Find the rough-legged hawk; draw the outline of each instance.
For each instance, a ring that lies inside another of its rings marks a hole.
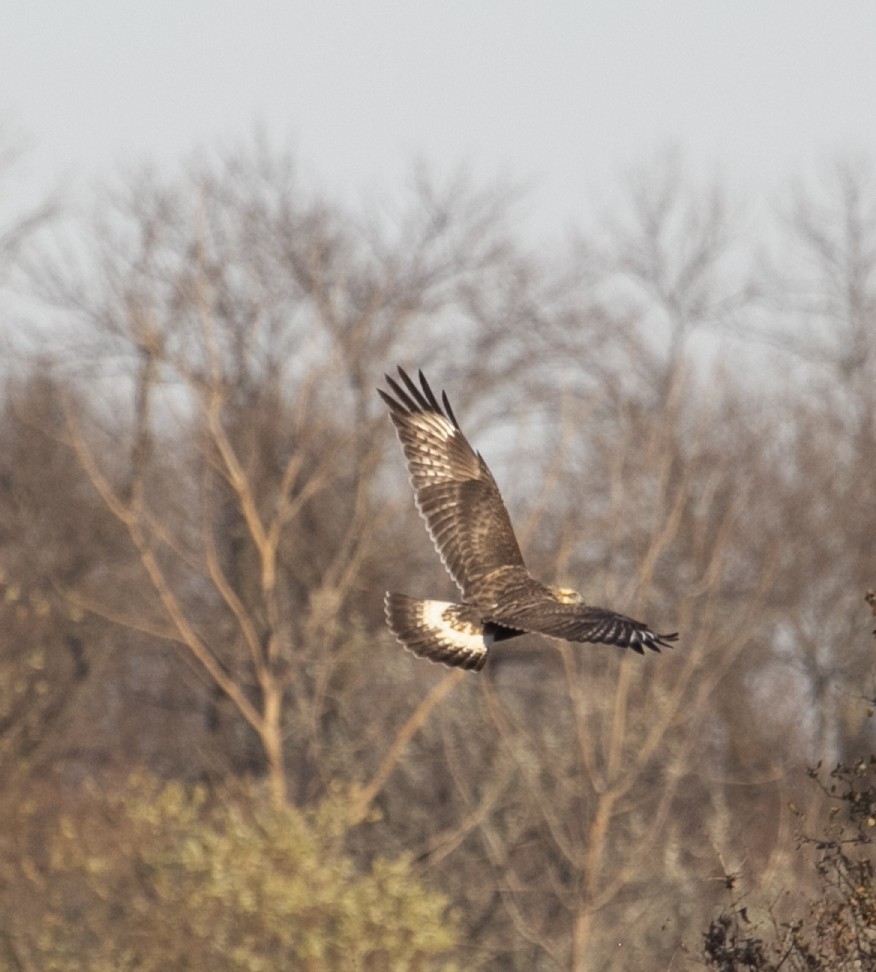
[[[387,624],[401,644],[418,656],[465,669],[481,670],[491,644],[529,632],[572,641],[610,644],[644,653],[644,647],[657,651],[677,639],[677,634],[656,635],[643,623],[602,608],[589,606],[577,591],[542,584],[528,574],[508,514],[498,488],[483,458],[473,450],[461,431],[445,392],[440,404],[420,371],[420,387],[399,367],[400,383],[386,375],[391,394],[378,390],[390,410],[407,462],[418,508],[445,567],[461,591],[462,603],[417,599],[389,591],[384,598]]]

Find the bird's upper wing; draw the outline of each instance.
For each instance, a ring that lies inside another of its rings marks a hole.
[[[483,458],[472,449],[460,429],[445,393],[440,405],[423,375],[419,373],[420,387],[399,367],[400,383],[387,375],[386,380],[392,394],[378,390],[388,406],[406,457],[417,505],[443,563],[467,600],[477,600],[482,581],[501,566],[523,566],[523,559],[505,506],[497,486]]]
[[[677,639],[677,633],[661,635],[654,632],[644,623],[602,608],[581,604],[559,602],[547,594],[534,593],[529,597],[525,597],[516,602],[500,599],[496,610],[485,619],[503,626],[575,642],[586,642],[608,644],[631,649],[643,655],[645,647],[659,652],[661,647],[671,647],[670,643]]]

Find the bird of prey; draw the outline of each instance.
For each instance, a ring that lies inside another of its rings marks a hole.
[[[526,633],[537,633],[574,642],[604,643],[644,653],[644,647],[656,651],[677,639],[677,634],[657,635],[645,624],[603,608],[591,606],[574,590],[542,584],[528,573],[499,489],[482,456],[472,449],[461,430],[444,391],[440,403],[420,370],[418,385],[399,367],[400,382],[385,376],[390,391],[377,390],[389,408],[407,463],[417,505],[443,564],[461,592],[461,603],[415,598],[387,591],[384,611],[390,629],[402,645],[419,657],[468,670],[481,670],[494,643]]]

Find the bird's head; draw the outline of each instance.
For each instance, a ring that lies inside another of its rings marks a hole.
[[[580,604],[584,603],[584,599],[580,593],[572,589],[563,587],[554,587],[550,589],[557,601],[564,604]]]

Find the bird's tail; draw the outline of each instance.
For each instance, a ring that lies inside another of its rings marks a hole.
[[[386,592],[384,604],[387,624],[400,643],[417,656],[450,666],[477,671],[484,666],[489,648],[493,641],[493,633],[487,631],[477,612],[468,605],[440,601],[415,599],[398,593]]]

